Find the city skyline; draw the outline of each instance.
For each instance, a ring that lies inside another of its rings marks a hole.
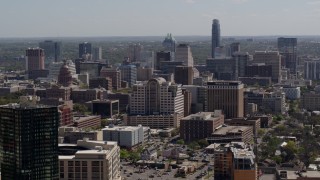
[[[3,2],[0,8],[0,21],[2,24],[2,30],[0,33],[0,37],[68,37],[91,36],[162,36],[169,32],[176,36],[182,35],[195,35],[210,36],[211,23],[213,19],[219,19],[223,30],[220,36],[245,36],[280,35],[298,36],[301,35],[318,35],[319,24],[316,22],[320,16],[319,10],[320,4],[320,0],[308,0],[304,1],[296,0],[284,0],[280,1],[272,0],[268,1],[248,0],[167,0],[160,1],[150,0],[128,1],[130,0],[112,1],[93,0],[93,1],[76,0],[62,1],[63,0],[45,2],[37,0],[31,0],[27,2],[21,1],[11,1]]]

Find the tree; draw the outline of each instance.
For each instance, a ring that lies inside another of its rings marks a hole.
[[[200,146],[197,142],[193,141],[194,142],[189,143],[188,147],[191,149],[193,150],[191,151],[193,151],[199,148]]]
[[[125,159],[129,158],[129,152],[125,149],[120,149],[120,157],[121,159]]]
[[[201,148],[206,147],[209,145],[209,144],[206,139],[202,139],[198,141],[198,145],[199,144]]]
[[[298,151],[298,149],[295,142],[293,141],[288,141],[286,146],[283,147],[283,149],[286,153],[285,160],[288,161],[294,159],[295,155]]]
[[[263,129],[259,129],[258,132],[258,136],[261,137],[265,134],[265,130]]]
[[[275,156],[270,159],[274,160],[277,164],[280,164],[282,161],[282,157],[280,156]]]
[[[178,139],[176,143],[182,145],[186,144],[185,143],[183,139],[179,139],[179,141]]]
[[[83,114],[84,114],[89,111],[88,110],[88,109],[85,105],[81,104],[74,104],[73,109],[73,111]]]

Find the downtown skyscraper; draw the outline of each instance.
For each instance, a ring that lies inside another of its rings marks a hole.
[[[284,63],[286,68],[290,69],[290,72],[294,74],[297,70],[297,38],[289,38],[281,37],[279,38],[278,39],[278,48],[279,52],[283,57],[281,58],[284,58]]]
[[[216,47],[219,47],[220,45],[220,39],[221,41],[220,32],[220,24],[218,19],[214,19],[212,25],[212,43],[211,52],[212,58],[215,58],[215,51]]]
[[[0,146],[1,180],[10,180],[14,179],[19,180],[31,179],[35,180],[50,179],[59,179],[58,158],[58,134],[59,116],[57,107],[51,107],[30,103],[25,100],[21,100],[20,104],[13,104],[5,105],[0,107]]]

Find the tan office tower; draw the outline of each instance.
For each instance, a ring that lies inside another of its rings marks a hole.
[[[244,113],[244,85],[239,81],[210,81],[212,82],[207,82],[207,111],[212,112],[217,109],[219,109],[223,110],[223,112],[226,118],[228,118],[243,117]]]
[[[272,67],[272,77],[271,77],[273,82],[278,83],[281,79],[281,56],[278,51],[256,51],[253,57],[253,62],[256,63],[265,63],[265,65],[271,65]]]
[[[28,71],[39,70],[43,70],[44,68],[44,61],[45,57],[44,50],[39,48],[30,48],[26,50],[26,70]]]
[[[194,62],[190,46],[187,44],[179,44],[177,47],[175,57],[175,61],[182,61],[184,66],[189,66],[193,67]]]

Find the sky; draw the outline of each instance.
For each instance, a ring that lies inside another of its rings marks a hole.
[[[168,33],[175,35],[199,35],[210,36],[212,19],[220,19],[221,36],[248,36],[271,35],[320,35],[320,0],[1,0],[0,11],[0,37],[73,37],[84,36],[88,37],[95,36],[164,36]]]

